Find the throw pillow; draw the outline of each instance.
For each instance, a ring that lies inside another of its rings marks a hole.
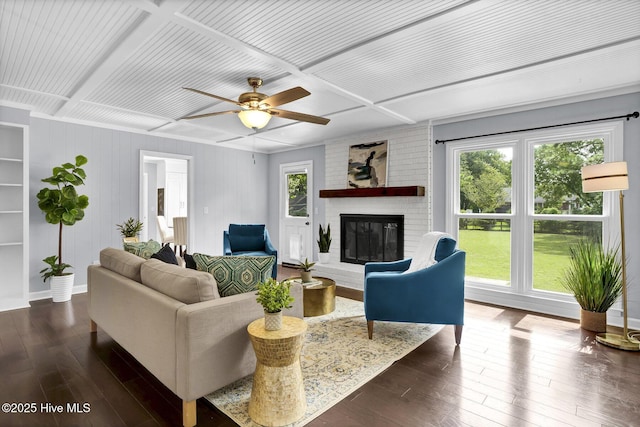
[[[254,291],[256,291],[258,284],[267,280],[271,275],[272,268],[275,261],[275,256],[211,256],[197,253],[193,253],[193,258],[197,266],[198,270],[206,271],[212,274],[217,284],[219,293],[221,297]]]
[[[194,259],[192,255],[185,253],[183,256],[183,257],[185,261],[185,267],[191,269],[197,270],[197,267]]]
[[[153,254],[150,258],[157,259],[166,263],[178,265],[178,261],[174,252],[171,248],[169,244],[164,245],[159,251]]]
[[[155,253],[159,251],[163,247],[160,243],[153,240],[149,240],[148,242],[124,242],[124,249],[128,252],[132,253],[146,259],[148,259]]]
[[[431,232],[423,235],[409,267],[404,273],[410,273],[430,267],[446,256],[443,256],[450,247],[449,241],[445,246],[447,246],[439,252],[440,242],[444,239],[453,242],[453,249],[455,249],[455,240],[451,238],[451,236],[442,232]],[[442,258],[438,259],[438,255],[442,256]]]

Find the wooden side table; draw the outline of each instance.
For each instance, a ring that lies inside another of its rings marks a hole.
[[[293,422],[301,418],[306,410],[306,401],[300,359],[300,354],[307,326],[304,320],[295,317],[283,316],[282,329],[277,331],[267,331],[264,327],[264,317],[253,321],[247,328],[257,359],[248,411],[252,420],[259,424],[266,426],[282,426]]]

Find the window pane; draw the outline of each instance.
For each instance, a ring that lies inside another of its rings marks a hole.
[[[604,156],[604,144],[602,139],[594,139],[592,140],[576,141],[536,145],[534,154],[535,170],[534,182],[535,188],[535,213],[540,214],[578,215],[583,214],[598,215],[602,214],[602,193],[582,193],[581,168],[588,164],[602,163]]]
[[[459,200],[461,212],[472,213],[502,213],[511,212],[511,170],[512,148],[498,149],[465,152],[460,154],[460,183]]]
[[[296,174],[287,174],[288,191],[289,195],[288,200],[288,207],[287,211],[289,216],[296,217],[307,217],[307,173],[298,173]]]
[[[461,218],[459,223],[458,246],[466,252],[466,265],[465,272],[467,278],[503,286],[510,286],[510,262],[511,256],[510,243],[511,239],[510,226],[510,220],[479,219]]]
[[[570,261],[570,247],[581,239],[587,238],[599,241],[602,234],[602,222],[549,220],[534,221],[534,237],[533,274],[533,288],[537,290],[544,290],[565,293],[570,293],[561,285],[561,279]]]

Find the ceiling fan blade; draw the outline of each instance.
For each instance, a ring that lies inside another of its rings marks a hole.
[[[230,114],[236,114],[240,112],[240,110],[226,110],[228,111],[215,112],[196,115],[188,116],[180,118],[181,119],[194,119],[208,117],[219,115]]]
[[[271,107],[274,107],[285,104],[310,95],[310,92],[301,87],[296,87],[289,89],[270,96],[260,102],[263,104],[267,104]]]
[[[241,106],[242,104],[237,101],[222,97],[206,92],[196,89],[185,87],[182,88],[186,90],[187,90],[207,96],[212,97],[219,100],[235,104],[236,105]]]
[[[331,120],[326,118],[302,113],[289,111],[285,110],[275,109],[269,109],[268,111],[275,116],[293,120],[302,121],[317,124],[326,125]]]

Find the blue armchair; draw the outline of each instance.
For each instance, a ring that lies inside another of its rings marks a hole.
[[[271,274],[274,279],[277,277],[277,251],[272,244],[270,240],[269,234],[264,224],[229,224],[229,231],[224,231],[223,236],[223,251],[224,255],[270,256],[271,255],[275,256],[275,260]]]
[[[464,315],[464,299],[465,251],[455,249],[455,239],[443,238],[438,241],[435,253],[435,264],[416,271],[408,272],[412,259],[391,262],[369,263],[365,264],[364,292],[364,303],[369,339],[372,339],[374,320],[419,323],[448,324],[455,325],[455,343],[460,344]]]

